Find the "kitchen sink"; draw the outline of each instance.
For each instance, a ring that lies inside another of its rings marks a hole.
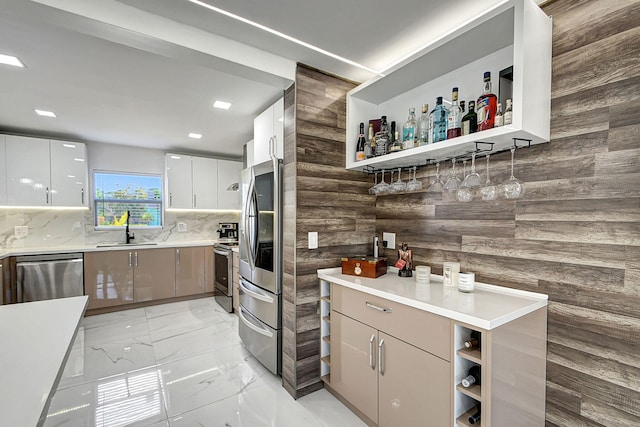
[[[138,246],[149,246],[158,245],[158,243],[156,242],[145,242],[143,243],[128,243],[130,244],[122,243],[111,243],[97,244],[96,246],[97,248],[108,247],[117,247]]]

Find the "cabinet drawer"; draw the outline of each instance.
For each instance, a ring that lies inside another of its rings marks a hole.
[[[332,283],[331,298],[331,305],[332,309],[366,324],[433,354],[449,362],[451,358],[451,333],[450,320],[440,316],[382,298],[340,286]]]

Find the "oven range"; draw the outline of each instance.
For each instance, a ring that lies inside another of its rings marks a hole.
[[[228,241],[223,243],[219,242],[214,245],[214,263],[215,267],[214,282],[214,296],[216,301],[228,312],[233,312],[233,256],[232,251],[234,247],[238,247],[238,241]]]

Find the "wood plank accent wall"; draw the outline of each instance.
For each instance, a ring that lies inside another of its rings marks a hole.
[[[283,340],[283,385],[293,397],[297,398],[323,387],[320,377],[320,330],[319,307],[320,294],[316,269],[339,266],[342,255],[367,253],[375,230],[375,197],[368,195],[369,178],[360,172],[350,172],[345,169],[346,92],[354,87],[353,83],[323,73],[300,64],[297,69],[295,85],[285,93],[284,213]],[[308,250],[308,231],[318,231],[319,249]]]
[[[474,271],[478,281],[549,294],[547,389],[547,426],[640,426],[640,3],[636,0],[556,0],[543,8],[553,19],[553,58],[551,143],[516,151],[515,176],[526,182],[526,196],[520,201],[473,202],[466,204],[456,202],[452,194],[419,193],[378,197],[376,201],[376,233],[396,232],[398,243],[406,240],[413,248],[417,264],[428,264],[440,275],[443,261],[459,261],[463,271]],[[491,176],[494,183],[508,179],[510,154],[491,156]],[[436,174],[432,167],[419,172],[425,186]],[[485,160],[480,159],[478,166],[484,178]]]

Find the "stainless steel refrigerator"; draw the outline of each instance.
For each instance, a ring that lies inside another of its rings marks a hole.
[[[248,350],[266,367],[275,374],[281,375],[282,357],[282,175],[282,161],[274,157],[273,160],[242,170],[242,212],[239,227],[240,260],[239,309],[239,335]]]

